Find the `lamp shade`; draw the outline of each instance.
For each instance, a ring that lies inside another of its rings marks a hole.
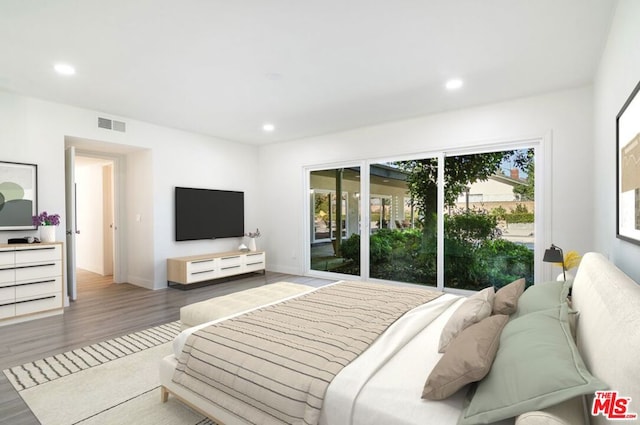
[[[559,263],[562,265],[563,273],[563,278],[566,282],[566,270],[564,261],[564,257],[562,249],[552,244],[550,248],[545,251],[543,258],[543,262]]]
[[[551,245],[551,247],[545,251],[543,259],[544,262],[559,263],[563,263],[564,260],[562,250],[554,245]]]

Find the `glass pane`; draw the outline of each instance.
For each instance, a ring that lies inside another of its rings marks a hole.
[[[436,238],[437,220],[437,159],[428,159],[372,164],[370,168],[370,265],[369,275],[373,278],[436,286],[437,242]]]
[[[534,215],[535,207],[534,190],[535,178],[534,149],[517,150],[446,157],[445,162],[445,225],[444,238],[445,252],[444,273],[445,287],[463,289],[478,290],[492,285],[498,288],[524,276],[528,285],[533,284],[534,234]]]
[[[328,271],[346,274],[360,275],[360,201],[360,167],[354,167],[315,171],[310,173],[310,186],[309,190],[311,211],[311,245],[310,268],[314,270]]]

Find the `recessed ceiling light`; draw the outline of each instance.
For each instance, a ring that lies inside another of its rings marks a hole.
[[[68,75],[66,76],[74,75],[76,72],[74,67],[68,64],[63,63],[59,63],[54,65],[54,69],[58,74],[63,75]]]
[[[263,130],[266,132],[271,132],[275,130],[275,126],[272,124],[268,123],[263,125]]]
[[[449,90],[455,90],[461,88],[463,85],[463,81],[460,79],[451,79],[446,82],[445,87]]]

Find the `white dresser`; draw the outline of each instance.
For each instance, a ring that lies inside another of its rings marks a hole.
[[[8,245],[0,245],[0,325],[46,316],[63,313],[64,302],[63,295],[63,246],[61,242],[51,243]]]
[[[249,252],[239,251],[226,252],[198,255],[185,257],[171,258],[167,259],[167,281],[184,285],[252,272],[261,271],[265,271],[265,252],[261,251],[251,251]]]

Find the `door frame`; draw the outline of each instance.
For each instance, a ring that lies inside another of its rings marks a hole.
[[[75,146],[75,156],[87,157],[108,160],[112,162],[113,166],[113,209],[114,213],[113,220],[114,224],[113,239],[113,283],[121,283],[126,281],[125,275],[126,271],[125,265],[123,260],[125,249],[125,234],[121,219],[125,216],[125,204],[124,200],[125,174],[124,170],[125,158],[123,154],[95,151],[84,147],[80,147],[71,139],[66,143],[67,147]],[[68,281],[77,283],[75,279],[68,279]]]

